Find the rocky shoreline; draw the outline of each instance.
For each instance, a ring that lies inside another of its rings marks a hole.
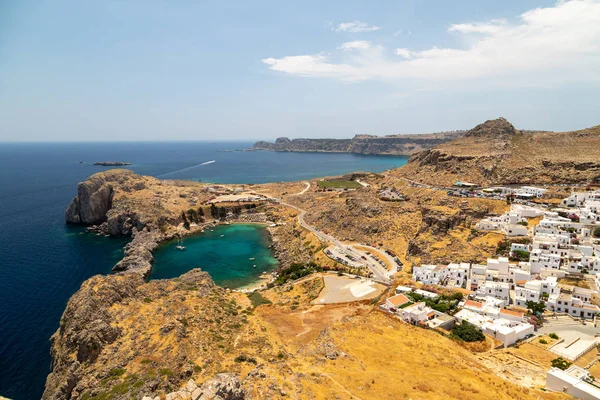
[[[236,216],[229,215],[225,221],[213,221],[194,224],[188,230],[178,227],[171,221],[171,228],[167,228],[169,216],[160,212],[151,218],[141,213],[139,209],[132,207],[112,207],[116,204],[114,198],[117,191],[132,192],[146,189],[143,178],[128,170],[113,170],[93,175],[85,181],[78,184],[78,192],[66,211],[65,217],[66,223],[88,225],[87,230],[101,235],[112,236],[124,235],[133,238],[124,248],[124,256],[111,270],[117,274],[134,273],[146,278],[150,276],[154,260],[153,253],[160,245],[175,238],[201,233],[206,229],[222,224],[237,223],[256,223],[268,225],[274,225],[265,213],[243,213]],[[268,230],[271,240],[271,247],[274,248],[273,230]],[[275,257],[283,252],[274,250]]]

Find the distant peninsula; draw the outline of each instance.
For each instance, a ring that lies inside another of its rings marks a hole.
[[[132,164],[128,162],[116,161],[105,161],[103,162],[96,162],[92,165],[101,166],[127,166]]]
[[[278,138],[274,143],[263,141],[256,142],[251,150],[263,150],[297,152],[326,152],[383,155],[412,155],[419,152],[453,140],[464,135],[467,131],[459,130],[454,131],[426,134],[410,134],[385,136],[365,135],[357,135],[350,139],[309,139],[305,138],[291,139],[284,137]]]

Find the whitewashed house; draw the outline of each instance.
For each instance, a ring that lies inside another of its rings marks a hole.
[[[588,370],[572,364],[566,371],[558,368],[552,368],[547,372],[546,381],[546,388],[549,390],[567,394],[575,398],[583,400],[600,400],[600,388],[596,385],[591,383],[594,382]]]
[[[522,194],[520,193],[532,195],[537,198],[541,198],[545,195],[548,190],[547,189],[530,186],[524,186],[519,189],[518,189],[516,194]]]
[[[580,206],[584,205],[588,200],[600,200],[600,189],[595,191],[579,192],[572,192],[570,196],[562,200],[562,204],[569,207]]]
[[[592,319],[595,314],[600,312],[600,307],[586,302],[579,298],[573,296],[573,294],[567,293],[560,293],[560,295],[550,297],[547,303],[547,307],[551,310],[561,313],[566,313],[574,317],[579,318]]]
[[[443,266],[433,265],[427,265],[427,264],[420,267],[413,266],[412,280],[420,282],[426,285],[437,285],[441,283],[445,278],[447,273],[447,267]]]
[[[450,263],[447,267],[447,272],[446,277],[444,283],[445,286],[453,288],[465,288],[468,278],[470,270],[471,265],[468,263]]]
[[[486,281],[484,285],[476,290],[477,296],[483,297],[488,296],[495,297],[504,300],[508,302],[510,298],[510,284],[506,282],[500,282]]]
[[[404,308],[400,310],[400,315],[402,319],[406,322],[416,324],[414,323],[425,322],[433,319],[437,316],[434,310],[429,307],[423,302],[419,302]]]

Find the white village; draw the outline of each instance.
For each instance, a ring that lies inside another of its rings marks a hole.
[[[476,230],[483,232],[499,232],[505,235],[508,242],[507,255],[489,259],[483,264],[460,262],[443,265],[413,265],[412,274],[413,285],[396,286],[394,297],[390,297],[382,307],[407,323],[432,329],[450,330],[453,326],[465,324],[496,340],[500,349],[526,342],[545,344],[547,335],[555,340],[546,350],[556,355],[556,365],[546,372],[546,389],[564,392],[581,399],[600,399],[600,389],[586,369],[574,363],[590,352],[596,352],[600,341],[598,322],[600,316],[600,190],[576,192],[562,200],[560,207],[544,207],[529,201],[543,197],[547,189],[526,186],[519,188],[484,188],[483,193],[493,193],[517,200],[504,215],[487,217],[476,224]],[[451,295],[439,295],[443,293],[463,293],[454,300]]]

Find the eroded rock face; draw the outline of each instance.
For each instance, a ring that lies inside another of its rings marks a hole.
[[[65,217],[67,223],[91,225],[95,224],[99,224],[107,220],[107,212],[112,208],[115,191],[116,186],[124,183],[129,179],[137,175],[131,171],[127,170],[111,170],[104,172],[98,173],[91,176],[83,182],[79,182],[77,196],[73,199],[66,212]]]
[[[53,357],[52,372],[47,379],[43,399],[71,399],[72,392],[84,373],[84,366],[94,363],[104,347],[117,339],[120,333],[119,328],[111,326],[111,318],[108,310],[112,305],[136,294],[138,287],[145,283],[139,275],[130,274],[125,276],[94,276],[84,283],[79,291],[75,293],[69,301],[61,319],[60,326],[57,332],[51,337],[52,345],[51,352]]]
[[[115,309],[131,303],[143,303],[145,299],[159,303],[164,301],[168,304],[184,294],[204,298],[216,288],[209,275],[201,270],[195,269],[174,280],[159,280],[146,283],[140,274],[132,274],[95,276],[84,282],[81,287],[70,299],[61,319],[59,328],[52,337],[52,371],[47,378],[45,391],[42,398],[46,400],[64,400],[81,398],[84,393],[91,395],[110,391],[113,381],[105,381],[106,387],[100,383],[110,374],[110,370],[127,364],[130,360],[130,354],[126,352],[121,353],[123,341],[127,341],[127,326],[120,325],[119,314]],[[206,394],[215,393],[227,399],[240,399],[240,383],[233,377],[218,377],[216,383],[205,390]],[[110,397],[116,399],[130,399],[131,391]],[[146,390],[155,390],[157,386],[151,380],[144,382]],[[213,294],[220,298],[224,292],[220,291]],[[164,313],[173,313],[173,309],[166,309]],[[176,384],[180,377],[173,377]],[[185,328],[181,323],[177,322],[177,326]]]

